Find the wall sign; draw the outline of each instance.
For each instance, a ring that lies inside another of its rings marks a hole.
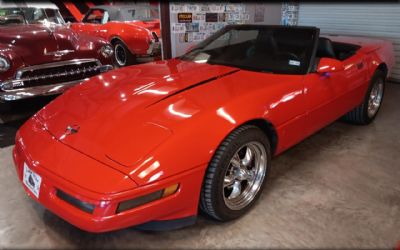
[[[192,23],[193,17],[192,18],[192,13],[178,13],[177,15],[178,19],[178,23]]]
[[[205,17],[205,21],[208,22],[218,22],[218,13],[206,13]]]

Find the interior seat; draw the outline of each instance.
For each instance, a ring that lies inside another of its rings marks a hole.
[[[269,54],[275,54],[278,50],[278,46],[273,35],[274,34],[272,34],[268,32],[260,32],[258,36],[257,37],[255,45],[255,50],[256,54],[264,54],[262,55]]]
[[[321,58],[324,57],[332,58],[336,58],[336,57],[331,40],[327,38],[321,37],[320,36],[318,43],[317,53],[317,57]]]

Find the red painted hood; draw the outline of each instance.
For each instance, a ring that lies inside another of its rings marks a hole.
[[[24,63],[28,65],[32,65],[39,64],[43,61],[52,61],[53,56],[46,56],[44,52],[47,51],[57,51],[57,44],[53,35],[45,28],[41,25],[13,25],[11,26],[0,27],[0,43],[13,48],[14,53],[19,56],[17,57],[23,58]]]
[[[208,80],[212,80],[219,76],[235,71],[235,68],[174,60],[170,60],[129,67],[109,72],[91,79],[66,92],[40,111],[37,116],[40,121],[47,129],[51,133],[62,142],[81,152],[107,164],[118,166],[128,175],[138,162],[165,140],[173,133],[170,129],[150,121],[149,117],[154,117],[154,112],[166,112],[157,109],[157,101],[167,101],[169,96],[194,87],[198,84]],[[67,126],[74,127],[79,130],[76,134],[68,135]],[[147,140],[139,142],[136,138],[143,134],[147,134]],[[148,106],[153,107],[150,113]],[[132,124],[132,117],[136,118]]]
[[[84,35],[78,34],[71,29],[65,26],[57,25],[50,27],[39,25],[12,25],[0,27],[0,45],[8,47],[23,61],[25,65],[36,65],[61,60],[69,60],[79,58],[99,58],[98,53],[99,49],[107,42],[102,39],[94,38]],[[58,51],[69,50],[70,52],[62,58],[55,58],[52,52]]]

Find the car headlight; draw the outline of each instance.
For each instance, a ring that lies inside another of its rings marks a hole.
[[[6,71],[10,68],[10,64],[8,60],[5,58],[0,56],[0,72],[4,72]]]
[[[107,44],[108,45],[104,45],[101,49],[101,52],[104,57],[108,58],[112,56],[114,52],[114,50],[112,46]]]
[[[120,203],[119,204],[117,208],[116,213],[120,213],[140,206],[160,199],[170,196],[174,194],[178,191],[179,187],[179,184],[174,184],[164,189],[153,192],[130,200],[124,201]]]

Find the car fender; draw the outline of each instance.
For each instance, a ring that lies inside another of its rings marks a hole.
[[[148,121],[170,129],[173,133],[170,137],[150,153],[145,156],[131,168],[130,176],[140,185],[142,185],[183,172],[201,165],[206,166],[223,140],[234,130],[244,124],[255,121],[261,121],[271,127],[275,134],[275,154],[278,154],[306,137],[304,126],[306,110],[304,105],[305,99],[303,82],[304,76],[287,76],[269,75],[247,71],[239,71],[237,72],[172,96],[149,107],[146,112],[154,115]],[[270,79],[266,84],[263,79]]]
[[[10,67],[6,72],[2,72],[0,75],[0,81],[9,79],[15,76],[16,71],[20,68],[24,66],[24,63],[18,52],[20,50],[16,47],[11,45],[9,46],[0,43],[0,56],[7,59],[10,63]]]
[[[158,123],[161,125],[170,127],[173,131],[171,136],[153,151],[145,157],[134,167],[130,173],[130,177],[140,185],[145,185],[161,179],[169,177],[200,166],[207,166],[219,146],[230,133],[242,125],[251,123],[255,121],[261,121],[271,126],[271,128],[277,130],[274,136],[279,138],[279,133],[277,123],[277,113],[271,109],[271,105],[266,106],[254,101],[250,102],[259,96],[255,94],[226,103],[222,107],[216,106],[210,107],[203,109],[191,101],[178,98],[174,101],[168,102],[162,109],[174,113],[179,117],[169,118],[175,120],[175,124],[166,121],[166,117],[157,117],[151,122]],[[161,110],[161,114],[168,116],[167,112]],[[171,105],[174,105],[175,111],[171,111]]]
[[[132,54],[142,55],[146,53],[149,47],[150,39],[151,35],[150,31],[145,28],[132,24],[124,23],[110,22],[104,25],[103,25],[105,30],[107,30],[108,34],[108,39],[111,43],[116,39],[120,40],[125,44]]]

